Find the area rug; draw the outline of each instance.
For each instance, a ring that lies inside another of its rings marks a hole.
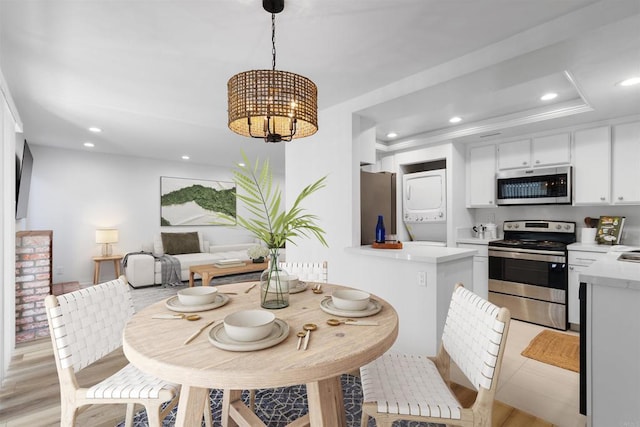
[[[554,331],[544,330],[535,337],[521,354],[526,357],[548,364],[576,372],[579,372],[579,337]]]
[[[304,385],[260,390],[256,391],[256,414],[268,427],[283,427],[300,417],[308,413],[306,390]],[[347,427],[360,427],[362,391],[359,378],[349,375],[344,375],[340,378],[342,383]],[[212,412],[214,426],[221,425],[221,413],[222,391],[213,389],[210,393],[210,404]],[[439,427],[439,424],[403,421],[393,424],[397,427]],[[145,427],[149,424],[144,409],[135,415],[133,425],[135,427]],[[163,420],[163,427],[174,426],[177,409],[175,407],[170,414]],[[243,403],[248,404],[249,394],[246,390],[242,396]],[[375,422],[372,418],[369,423],[370,427],[375,426]],[[117,426],[124,427],[124,421]]]

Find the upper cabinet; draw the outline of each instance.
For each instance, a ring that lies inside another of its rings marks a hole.
[[[612,135],[612,203],[617,204],[640,204],[640,122],[621,124],[613,127]]]
[[[532,163],[533,167],[566,164],[570,164],[571,160],[571,156],[570,133],[563,133],[561,134],[533,138],[532,143]]]
[[[495,145],[491,145],[470,147],[468,151],[467,162],[467,189],[466,193],[467,199],[467,207],[473,208],[486,207],[495,207],[495,198],[496,184],[495,180],[496,160],[496,150]]]
[[[471,208],[496,207],[496,183],[495,172],[510,169],[534,169],[538,167],[553,167],[563,165],[573,165],[573,206],[623,205],[640,205],[640,132],[640,122],[631,122],[600,126],[545,136],[532,136],[528,139],[477,146],[470,145],[467,151],[467,164],[466,207]]]
[[[596,205],[609,204],[611,200],[610,193],[611,171],[611,153],[610,128],[605,126],[595,128],[576,131],[574,135],[573,164],[574,168],[574,205]]]
[[[560,134],[515,141],[498,144],[498,170],[539,167],[564,164],[570,164],[571,160],[571,153],[570,136],[568,132]]]
[[[498,144],[497,148],[498,156],[498,169],[500,170],[522,168],[526,168],[531,167],[531,150],[530,139],[522,140]]]

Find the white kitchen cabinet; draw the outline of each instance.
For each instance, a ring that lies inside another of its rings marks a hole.
[[[498,169],[501,170],[523,168],[542,167],[565,164],[570,164],[571,160],[571,154],[570,133],[564,133],[553,135],[536,137],[531,140],[527,139],[498,144]]]
[[[466,193],[467,207],[472,208],[491,207],[495,207],[495,201],[496,183],[495,178],[496,162],[495,145],[488,145],[471,147],[468,151],[467,166],[467,178]]]
[[[610,204],[611,200],[610,194],[611,172],[611,149],[610,130],[608,126],[576,131],[574,135],[573,160],[574,172],[574,205],[599,205]]]
[[[571,156],[570,133],[559,134],[533,138],[531,151],[533,167],[547,166],[563,164],[570,164],[571,160]]]
[[[617,204],[640,204],[640,122],[616,125],[612,131],[612,203]]]
[[[489,275],[488,266],[488,245],[486,242],[481,244],[459,243],[456,245],[461,248],[474,249],[479,252],[473,257],[473,292],[485,299],[488,299],[488,279]]]
[[[568,320],[570,324],[579,325],[580,323],[579,285],[580,281],[579,277],[590,265],[599,260],[603,259],[606,255],[607,248],[604,249],[599,246],[593,245],[593,251],[573,250],[569,249],[568,258]]]
[[[498,169],[500,170],[522,168],[527,168],[531,167],[531,148],[530,139],[523,140],[501,143],[497,145],[498,160]]]

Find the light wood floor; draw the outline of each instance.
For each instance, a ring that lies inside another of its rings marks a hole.
[[[12,359],[8,374],[0,390],[0,426],[17,426],[34,427],[59,425],[59,386],[50,339],[41,339],[34,342],[19,345]],[[552,424],[496,401],[494,406],[493,427],[535,427],[552,426]],[[124,406],[116,405],[103,405],[89,408],[78,417],[77,425],[94,427],[113,426],[122,421],[124,417]],[[121,351],[116,351],[96,364],[84,369],[80,376],[81,385],[95,383],[97,378],[101,378],[119,369],[127,363]],[[473,400],[475,396],[472,390],[459,386],[454,389],[464,406]]]

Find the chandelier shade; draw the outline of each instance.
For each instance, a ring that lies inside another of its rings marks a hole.
[[[310,79],[291,72],[276,70],[275,15],[284,9],[284,0],[263,0],[263,8],[271,14],[272,28],[271,34],[272,48],[272,70],[252,70],[239,73],[230,78],[227,84],[228,94],[228,126],[234,132],[243,136],[263,139],[267,142],[290,141],[295,138],[301,138],[312,135],[318,130],[317,113],[317,87]]]
[[[228,82],[228,126],[233,132],[248,137],[263,138],[268,142],[276,142],[313,135],[318,130],[317,113],[317,87],[311,80],[305,77],[291,72],[276,70],[252,70],[235,74]]]

